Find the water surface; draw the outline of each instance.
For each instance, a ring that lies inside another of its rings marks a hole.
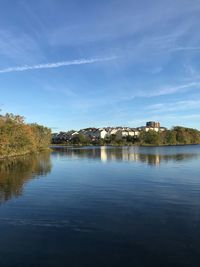
[[[57,147],[50,153],[22,157],[0,162],[0,266],[16,267],[21,266],[53,267],[68,266],[187,266],[200,266],[200,146],[162,147],[124,147],[120,148],[104,147],[69,148]]]

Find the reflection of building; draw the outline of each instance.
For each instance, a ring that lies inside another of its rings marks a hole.
[[[100,157],[101,161],[137,161],[144,162],[150,165],[159,165],[161,160],[162,160],[162,155],[158,154],[148,154],[140,153],[140,152],[138,148],[128,149],[130,148],[113,148],[109,149],[105,147],[100,147]]]
[[[161,147],[155,150],[155,148],[133,147],[111,147],[101,146],[103,147],[80,148],[58,147],[53,147],[53,154],[61,157],[68,157],[76,159],[82,158],[94,160],[100,160],[104,162],[107,161],[135,161],[145,163],[149,165],[159,165],[163,161],[167,162],[168,161],[179,161],[198,156],[195,154],[189,154],[181,153],[183,154],[171,153],[166,154],[162,152],[166,149]],[[167,152],[168,147],[165,151]]]
[[[159,165],[161,160],[161,159],[160,155],[156,154],[155,157],[155,165]]]
[[[106,147],[102,146],[101,148],[100,146],[100,155],[101,161],[107,161],[107,152]]]

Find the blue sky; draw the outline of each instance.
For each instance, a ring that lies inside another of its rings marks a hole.
[[[50,127],[55,131],[88,127],[117,126],[121,125],[134,127],[143,125],[146,121],[153,120],[160,121],[163,126],[183,125],[200,129],[200,0],[120,0],[78,0],[23,0],[0,0],[0,106],[2,113],[9,112],[24,115],[27,122],[37,122]]]

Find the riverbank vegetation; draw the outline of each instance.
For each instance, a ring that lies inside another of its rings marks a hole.
[[[158,145],[156,146],[163,145],[177,145],[196,144],[200,144],[200,131],[195,129],[177,126],[169,130],[158,132],[151,130],[147,132],[141,131],[138,137],[127,136],[125,137],[120,137],[114,134],[104,139],[100,139],[92,140],[82,134],[78,134],[74,136],[71,140],[66,141],[61,144],[65,145],[76,145],[80,146],[93,145],[112,145],[116,146],[133,145],[143,145],[147,146]]]
[[[167,130],[162,132],[158,132],[158,133],[154,131],[144,132],[141,134],[139,140],[141,144],[152,145],[175,145],[194,144],[200,144],[200,131],[199,131],[195,129],[177,126],[169,130]]]
[[[20,116],[11,114],[7,114],[3,116],[0,116],[0,158],[11,156],[21,155],[30,153],[45,149],[49,147],[51,139],[51,130],[46,127],[36,124],[28,124],[24,122],[24,118]]]

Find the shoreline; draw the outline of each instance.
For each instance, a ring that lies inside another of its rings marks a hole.
[[[153,145],[149,144],[145,144],[139,145],[141,144],[125,145],[115,145],[111,144],[105,145],[95,145],[91,144],[87,145],[74,145],[58,144],[54,144],[50,145],[50,148],[59,147],[63,147],[74,148],[78,147],[76,148],[83,147],[170,147],[175,146],[173,147],[184,146],[191,146],[200,145],[200,143],[197,143],[193,144],[164,144],[160,145],[152,144]]]
[[[53,144],[46,148],[41,150],[30,152],[19,153],[9,155],[1,156],[0,157],[0,161],[12,158],[18,157],[29,156],[27,155],[37,154],[46,151],[52,152],[53,148],[62,148],[60,147],[67,148],[76,148],[93,147],[119,147],[117,148],[124,147],[174,147],[187,146],[191,146],[200,145],[200,144],[178,144],[168,145],[170,144],[162,145],[148,145],[150,144],[144,145],[146,144],[140,145],[110,145],[112,144],[104,145],[91,145],[93,144],[87,145],[73,145],[57,144]]]
[[[17,157],[21,157],[30,155],[35,154],[36,154],[46,151],[50,151],[48,152],[52,151],[50,147],[42,149],[41,150],[33,151],[31,151],[22,153],[10,154],[11,155],[0,156],[0,161],[3,160],[4,160]]]

